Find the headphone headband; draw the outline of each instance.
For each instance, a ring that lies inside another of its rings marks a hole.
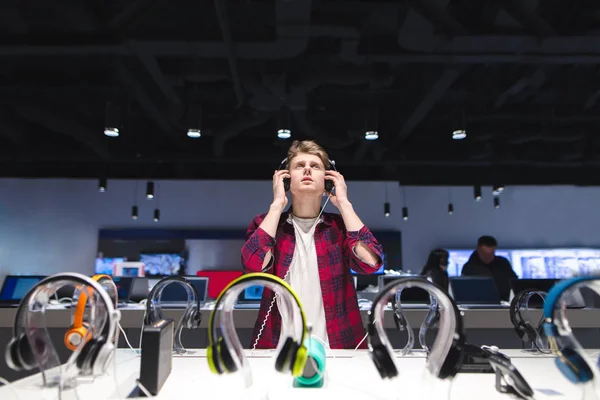
[[[82,291],[79,296],[74,317],[73,328],[79,328],[83,326],[83,322],[85,309],[86,303],[87,305],[88,296],[86,292]],[[114,282],[111,276],[104,274],[99,274],[92,276],[91,280],[98,282],[102,286],[102,281],[107,281]],[[114,308],[116,308],[118,303],[118,299],[119,298],[115,297],[112,302]],[[115,296],[117,295],[115,285]]]
[[[439,323],[439,330],[427,360],[427,367],[431,374],[437,377],[453,376],[462,362],[462,357],[458,357],[450,367],[445,365],[451,353],[455,347],[461,353],[464,342],[464,329],[461,315],[455,303],[444,290],[431,282],[421,277],[404,277],[389,283],[380,291],[373,301],[372,307],[369,313],[369,348],[372,353],[375,347],[382,345],[387,349],[388,355],[394,354],[383,325],[383,311],[387,303],[387,299],[399,290],[410,287],[417,287],[423,289],[436,298],[441,307],[441,315]]]
[[[20,326],[22,326],[21,321],[24,311],[28,309],[29,302],[32,296],[38,295],[37,290],[42,287],[53,283],[62,281],[81,284],[82,285],[91,287],[99,296],[106,308],[108,316],[107,317],[109,325],[109,332],[113,333],[116,332],[116,326],[120,318],[120,312],[114,308],[113,303],[108,294],[101,286],[98,282],[85,275],[78,273],[58,273],[42,280],[29,290],[27,294],[22,298],[15,317],[15,323],[13,327],[13,336],[16,337]],[[86,300],[89,294],[85,292]],[[80,296],[85,294],[83,292]]]
[[[299,345],[303,344],[307,335],[307,323],[305,314],[300,300],[289,284],[282,279],[274,275],[259,272],[245,274],[229,283],[222,291],[217,298],[209,319],[208,326],[209,349],[217,342],[217,328],[215,325],[216,315],[222,311],[218,308],[222,304],[223,313],[220,319],[220,323],[223,339],[228,347],[235,350],[232,354],[236,354],[237,358],[235,362],[238,368],[245,364],[245,358],[242,347],[234,327],[233,315],[231,312],[235,300],[242,291],[248,287],[260,284],[270,289],[280,296],[287,308],[286,312],[282,312],[282,318],[288,319],[287,323],[283,325],[285,329],[293,325],[293,304],[295,303],[300,313],[302,325],[301,330],[295,332],[295,340]]]

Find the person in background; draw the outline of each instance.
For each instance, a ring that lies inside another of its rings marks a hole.
[[[443,289],[448,293],[449,284],[449,280],[447,272],[449,257],[448,251],[441,249],[435,249],[430,252],[426,263],[421,272],[421,275],[428,277],[431,281]]]
[[[511,281],[518,278],[509,261],[505,258],[500,256],[496,256],[495,253],[497,246],[497,242],[495,238],[491,236],[481,236],[478,240],[477,247],[463,267],[461,276],[488,276],[493,278],[501,300],[508,301],[510,297],[511,285]]]

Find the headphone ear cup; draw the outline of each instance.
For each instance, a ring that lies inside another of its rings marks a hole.
[[[279,372],[285,372],[286,367],[288,359],[291,350],[294,343],[293,339],[289,336],[284,343],[276,359],[275,364],[275,369]]]
[[[290,190],[291,180],[290,178],[284,178],[283,180],[284,188],[285,192],[288,192]]]
[[[294,342],[294,349],[290,362],[291,367],[290,368],[293,376],[298,377],[302,376],[306,364],[308,359],[308,350],[305,345],[300,345],[296,342]]]
[[[95,358],[94,352],[99,343],[98,340],[92,338],[85,344],[80,353],[77,357],[76,362],[77,366],[84,375],[91,374],[92,371],[91,368],[93,360],[91,359]]]
[[[33,364],[34,358],[29,346],[26,336],[23,334],[17,337],[13,337],[7,346],[5,354],[5,359],[8,366],[15,371],[22,371],[32,369],[31,364]],[[21,350],[22,348],[25,354],[21,355]],[[28,362],[27,364],[22,361],[26,359]]]
[[[224,340],[221,337],[218,344],[219,352],[219,357],[223,364],[224,370],[229,373],[233,373],[237,371],[237,366]]]
[[[586,383],[593,379],[593,372],[585,360],[574,350],[570,348],[565,348],[561,350],[562,355],[555,358],[555,363],[557,367],[567,379],[573,383]]]
[[[207,348],[207,357],[209,364],[209,369],[214,373],[220,375],[224,373],[221,367],[218,355],[218,343],[215,343]]]
[[[374,364],[382,379],[391,378],[397,376],[398,372],[396,367],[389,353],[385,347],[381,344],[372,347],[369,354]]]
[[[18,340],[16,344],[17,348],[16,353],[17,358],[19,359],[19,363],[24,370],[31,370],[37,367],[38,365],[37,361],[33,353],[28,339],[26,335],[22,335]],[[44,354],[46,349],[41,349],[40,353]]]
[[[465,348],[464,343],[453,343],[443,363],[438,376],[439,379],[445,379],[449,377],[454,377],[459,371],[464,361],[465,352]]]
[[[200,326],[202,319],[202,315],[200,310],[199,309],[195,309],[191,311],[191,313],[190,317],[188,321],[188,328],[191,329],[196,329],[200,328]]]

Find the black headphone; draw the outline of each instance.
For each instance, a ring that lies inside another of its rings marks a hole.
[[[327,193],[331,193],[335,186],[333,181],[326,179],[324,183],[325,190]],[[290,178],[284,178],[283,181],[284,185],[284,189],[287,193],[290,190],[291,180]],[[282,160],[278,169],[279,170],[286,169],[288,158],[287,157]],[[329,166],[325,170],[333,170],[337,172],[334,160],[329,160]]]
[[[200,298],[196,289],[187,279],[177,276],[170,276],[161,279],[152,289],[148,296],[146,304],[146,309],[144,321],[145,325],[152,325],[163,319],[162,309],[160,302],[161,295],[165,287],[173,283],[179,284],[185,288],[188,296],[188,303],[196,303],[196,307],[187,307],[185,314],[182,316],[181,321],[182,326],[189,329],[195,329],[200,327],[202,317],[201,310]]]
[[[539,348],[537,340],[543,333],[543,328],[544,316],[541,317],[537,327],[533,326],[530,321],[524,319],[521,313],[521,307],[527,307],[531,295],[539,295],[545,300],[547,293],[536,289],[525,289],[516,294],[512,299],[509,310],[510,319],[515,329],[515,331],[521,340],[525,342],[531,342],[539,352],[549,352]]]
[[[368,342],[369,354],[382,379],[395,377],[399,374],[392,355],[393,351],[383,327],[381,315],[389,297],[405,287],[418,287],[424,289],[436,298],[442,307],[442,312],[439,325],[439,331],[427,360],[427,367],[432,374],[441,379],[454,377],[461,367],[464,357],[465,336],[461,313],[455,303],[443,289],[431,282],[421,277],[412,277],[399,278],[391,282],[384,287],[373,300],[372,307],[368,314],[369,318],[368,329]]]
[[[60,365],[57,354],[46,329],[42,327],[31,329],[27,333],[29,323],[27,319],[22,320],[28,311],[30,302],[34,301],[43,309],[49,301],[52,294],[67,284],[73,284],[82,285],[89,299],[96,292],[106,312],[106,319],[102,331],[106,333],[106,325],[108,325],[108,334],[102,334],[93,328],[88,331],[93,337],[82,345],[80,353],[76,357],[76,365],[83,375],[101,375],[107,368],[115,347],[113,342],[117,332],[117,325],[120,318],[120,312],[114,308],[111,300],[108,294],[99,283],[84,275],[76,273],[59,273],[42,280],[31,289],[22,299],[16,314],[12,337],[6,348],[5,359],[8,366],[15,371],[28,371],[39,367],[48,361],[53,354]],[[38,360],[38,356],[44,360]]]

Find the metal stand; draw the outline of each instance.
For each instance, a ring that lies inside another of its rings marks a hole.
[[[497,368],[495,371],[495,382],[496,390],[500,393],[507,394],[511,394],[519,398],[520,399],[526,399],[526,397],[524,397],[517,392],[513,387],[504,383],[504,379],[502,374]]]

